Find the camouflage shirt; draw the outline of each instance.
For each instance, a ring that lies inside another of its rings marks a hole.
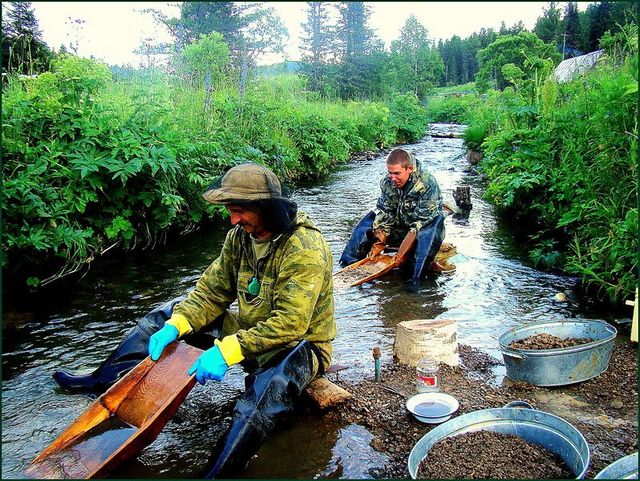
[[[373,229],[380,229],[389,237],[393,231],[402,231],[402,235],[412,228],[418,231],[423,227],[429,224],[442,210],[443,201],[439,186],[435,178],[426,169],[422,170],[419,161],[414,160],[415,168],[403,188],[398,189],[386,175],[380,182],[381,194],[377,202],[377,213],[373,223]]]
[[[320,361],[326,370],[330,365],[332,350],[331,341],[336,337],[332,273],[332,254],[320,231],[304,213],[298,211],[294,230],[273,239],[267,255],[257,265],[250,236],[238,225],[228,232],[220,255],[205,271],[186,299],[174,307],[174,312],[186,317],[195,332],[222,315],[236,299],[238,306],[237,324],[230,332],[227,326],[223,335],[236,334],[244,357],[248,359],[256,359],[261,365],[281,349],[295,346],[303,338],[313,343],[321,353]],[[260,282],[260,290],[257,296],[253,296],[247,291],[252,276],[257,276]]]

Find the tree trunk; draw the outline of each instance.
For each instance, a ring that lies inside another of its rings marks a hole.
[[[401,363],[416,366],[420,359],[427,356],[451,366],[457,366],[459,362],[457,342],[457,323],[452,320],[429,320],[414,320],[400,322],[397,327],[393,350],[395,359]]]
[[[453,194],[454,199],[458,207],[463,210],[471,210],[472,206],[470,191],[470,186],[457,186]]]

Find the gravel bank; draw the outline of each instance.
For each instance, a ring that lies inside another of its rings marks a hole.
[[[506,379],[501,385],[495,385],[492,367],[502,363],[476,349],[463,345],[459,346],[460,363],[459,367],[440,366],[441,390],[457,398],[461,404],[456,416],[481,409],[502,407],[510,401],[521,400],[528,402],[537,409],[563,417],[581,431],[590,446],[591,462],[586,478],[593,478],[601,469],[624,455],[637,451],[638,423],[638,400],[637,343],[625,342],[615,346],[608,370],[596,378],[573,386],[558,388],[542,388]],[[353,393],[354,397],[344,405],[325,414],[328,422],[336,421],[347,424],[357,424],[363,426],[373,434],[372,447],[386,454],[391,460],[381,469],[371,470],[370,475],[376,478],[409,478],[407,466],[408,455],[415,443],[433,427],[417,421],[405,408],[405,397],[383,387],[408,395],[415,394],[415,368],[393,363],[382,366],[382,383],[375,383],[372,378],[356,383],[339,380],[333,381]]]

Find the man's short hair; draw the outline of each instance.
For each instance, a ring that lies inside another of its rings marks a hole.
[[[401,148],[396,148],[389,153],[386,159],[386,165],[393,165],[400,164],[403,168],[407,168],[413,165],[413,161],[411,155],[405,150]]]

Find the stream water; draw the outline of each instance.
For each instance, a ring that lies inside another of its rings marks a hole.
[[[400,275],[393,272],[378,281],[353,288],[335,286],[336,316],[339,332],[334,344],[334,363],[349,367],[338,375],[351,380],[374,377],[373,347],[381,347],[383,364],[391,362],[395,326],[403,320],[440,318],[456,320],[458,341],[481,349],[501,360],[497,339],[506,329],[526,323],[572,317],[603,319],[602,314],[554,300],[556,293],[570,290],[575,280],[529,268],[511,231],[496,220],[492,207],[480,198],[483,187],[477,176],[470,174],[461,139],[428,137],[407,146],[437,178],[446,201],[454,206],[452,191],[459,185],[470,185],[473,205],[469,217],[446,219],[446,241],[458,246],[457,271],[428,277],[416,294],[404,288]],[[3,313],[2,454],[2,479],[23,477],[25,466],[94,400],[89,395],[69,394],[59,389],[50,375],[57,369],[87,370],[95,368],[139,318],[154,307],[191,289],[201,273],[218,253],[229,223],[224,223],[218,229],[189,236],[172,245],[101,262],[67,292]],[[272,435],[252,461],[243,476],[257,478],[368,478],[385,463],[385,456],[370,447],[371,434],[361,425],[326,425],[310,413],[296,415],[291,422]],[[197,478],[203,475],[213,447],[228,425],[230,411],[243,386],[243,371],[234,365],[223,382],[196,386],[175,415],[152,444],[110,476],[114,478]],[[320,183],[297,188],[293,195],[299,206],[318,223],[331,247],[335,265],[355,223],[374,205],[379,191],[379,181],[386,171],[382,152],[375,159],[342,165]],[[461,133],[463,126],[434,124],[431,132]],[[498,367],[495,381],[505,375]]]

